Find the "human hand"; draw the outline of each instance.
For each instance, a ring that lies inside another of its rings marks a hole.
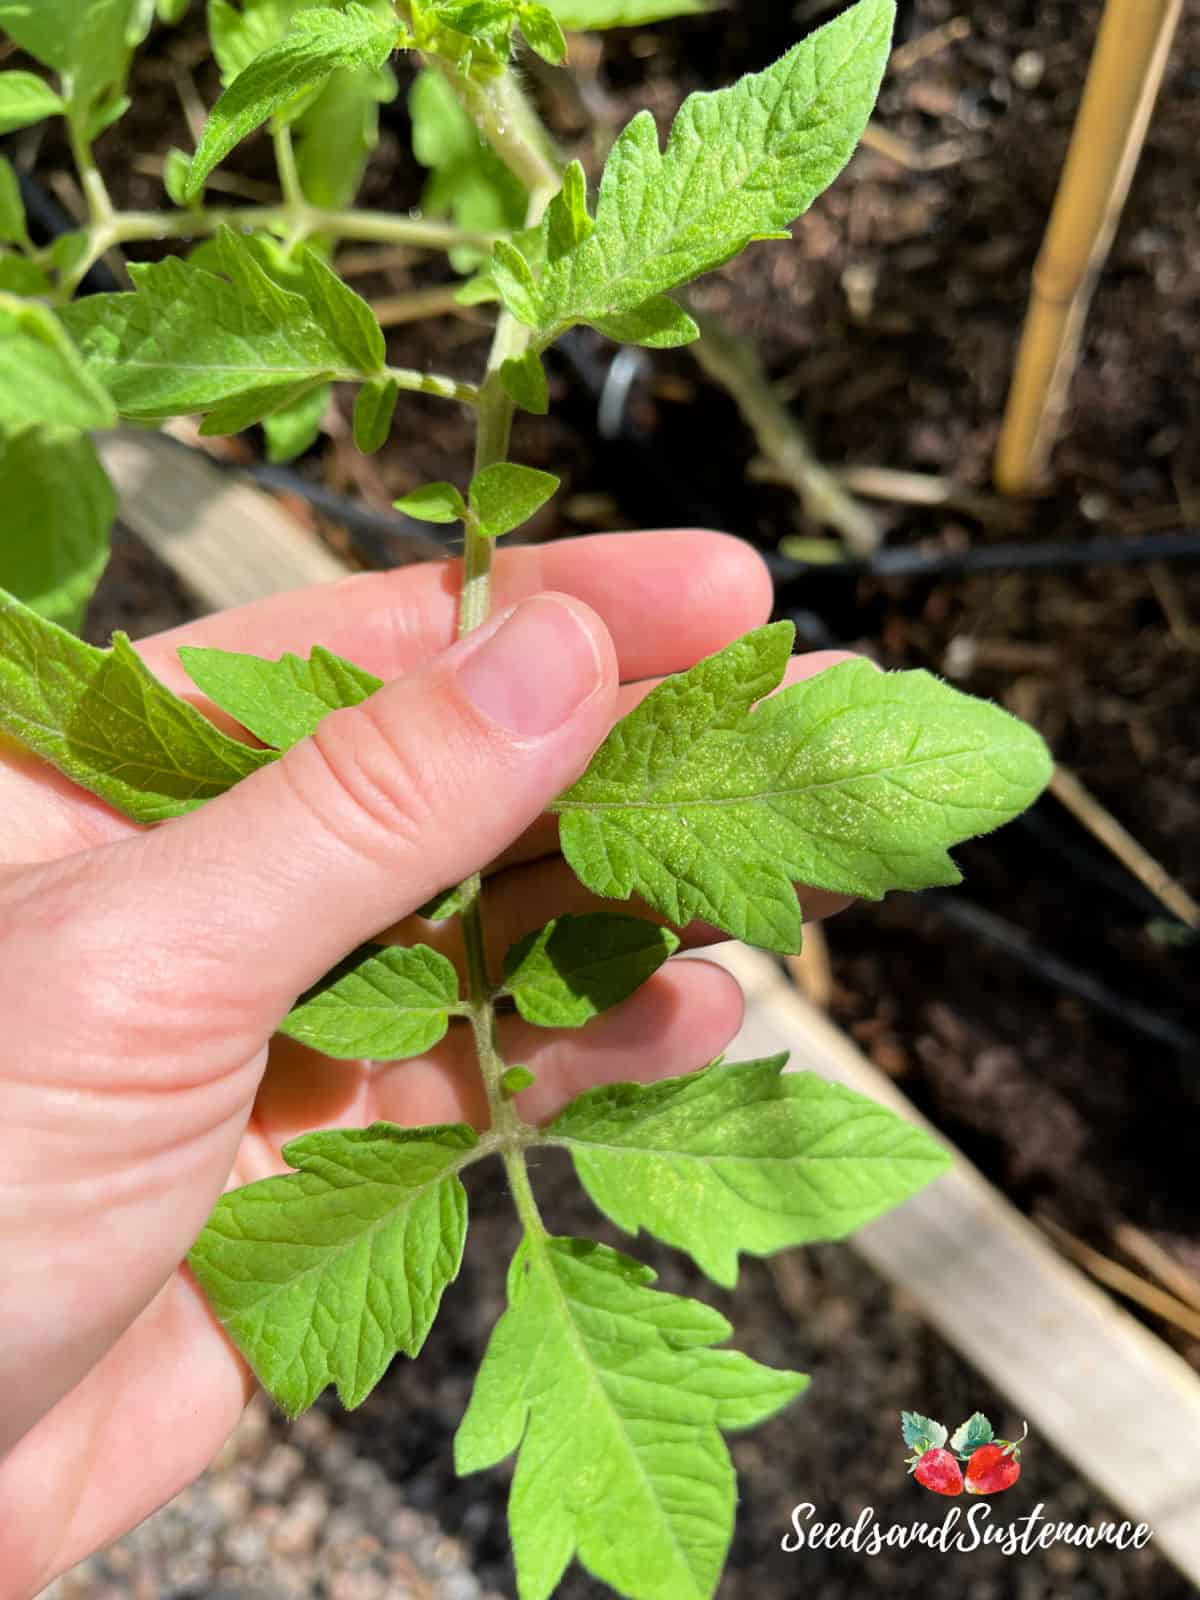
[[[456,1028],[428,1056],[399,1063],[333,1062],[273,1033],[297,996],[355,946],[380,934],[432,944],[458,960],[456,923],[435,928],[412,915],[434,893],[480,869],[489,873],[486,913],[493,966],[510,943],[556,914],[599,907],[561,860],[546,805],[578,775],[609,728],[663,674],[681,670],[767,619],[771,584],[748,547],[716,534],[666,533],[593,538],[497,555],[495,610],[526,605],[453,644],[458,581],[449,567],[409,568],[286,595],[144,641],[138,651],[169,686],[198,699],[174,653],[183,642],[276,655],[320,642],[384,678],[386,687],[360,707],[331,714],[315,736],[192,815],[143,831],[30,756],[0,749],[0,1013],[5,1017],[0,1138],[0,1219],[7,1312],[0,1371],[0,1569],[24,1596],[134,1524],[197,1475],[218,1450],[254,1385],[246,1368],[181,1263],[222,1189],[287,1170],[279,1151],[290,1138],[320,1127],[486,1120],[486,1102],[464,1030]],[[541,1121],[593,1083],[674,1075],[700,1066],[722,1052],[740,1025],[741,999],[733,980],[710,962],[668,963],[635,995],[580,1034],[503,1019],[504,1056],[530,1064],[538,1079],[517,1101],[525,1118]],[[842,658],[827,652],[792,662],[791,682]],[[806,914],[823,915],[835,898],[804,893]],[[684,938],[696,945],[720,936],[696,926]]]

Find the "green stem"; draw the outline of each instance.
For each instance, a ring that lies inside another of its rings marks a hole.
[[[93,229],[102,228],[111,223],[114,213],[112,203],[103,178],[95,162],[90,142],[83,132],[80,113],[73,113],[67,117],[68,135],[72,153]]]
[[[545,1233],[528,1178],[521,1140],[523,1124],[513,1104],[499,1085],[505,1066],[498,1044],[494,992],[487,970],[481,880],[478,873],[468,881],[461,916],[478,1061],[488,1097],[492,1129],[499,1138],[515,1204],[527,1234],[540,1237]],[[510,73],[484,87],[439,62],[459,98],[493,148],[529,189],[527,224],[535,225],[561,184],[558,170],[546,152],[549,141],[537,134],[535,120]],[[479,397],[474,473],[506,459],[515,408],[500,379],[502,363],[526,350],[531,333],[503,309],[499,316]],[[486,622],[490,610],[492,542],[467,522],[463,580],[459,611],[459,637],[464,637]]]
[[[510,1191],[526,1236],[535,1240],[541,1240],[547,1232],[530,1183],[523,1146],[501,1146],[501,1151],[510,1185]]]
[[[403,368],[388,366],[385,370],[386,375],[396,381],[399,388],[411,392],[422,393],[477,406],[480,402],[480,391],[475,385],[463,382],[441,375]],[[363,381],[364,374],[357,373],[346,375],[353,381]]]
[[[273,122],[272,133],[277,170],[285,208],[294,216],[300,217],[308,207],[297,167],[290,125],[277,119]]]
[[[112,247],[131,242],[208,237],[225,224],[236,230],[270,232],[296,243],[317,235],[328,235],[337,239],[403,245],[447,252],[462,245],[488,250],[500,235],[463,229],[446,222],[349,209],[337,210],[301,205],[215,208],[199,210],[118,212],[94,216],[88,232],[88,249],[61,288],[68,299],[92,265]]]
[[[510,71],[506,71],[497,78],[482,84],[444,60],[435,57],[431,60],[445,78],[489,145],[532,195],[542,189],[552,196],[560,186],[561,176],[550,139]]]

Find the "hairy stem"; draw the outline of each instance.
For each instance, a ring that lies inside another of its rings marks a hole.
[[[510,1185],[510,1192],[526,1236],[539,1239],[547,1233],[530,1182],[523,1147],[519,1145],[503,1145],[501,1151]]]
[[[290,126],[277,118],[274,122],[272,132],[276,165],[285,207],[291,214],[302,215],[306,208],[306,200],[301,183],[296,161]]]
[[[395,380],[399,388],[406,391],[427,394],[471,405],[479,405],[481,392],[474,385],[456,380],[442,375],[403,368],[389,366],[384,369],[387,376]],[[363,374],[352,374],[352,381],[362,381]]]
[[[432,58],[489,145],[532,195],[542,189],[553,195],[560,185],[560,173],[550,138],[510,70],[486,83],[480,83],[444,60]]]
[[[75,112],[67,117],[67,126],[72,155],[87,206],[89,219],[93,228],[101,228],[110,223],[114,213],[112,203],[104,180],[95,162],[90,142],[83,131],[81,113]]]
[[[467,883],[461,918],[467,961],[470,1006],[479,1062],[488,1097],[492,1128],[501,1140],[513,1198],[526,1232],[541,1236],[544,1230],[530,1186],[519,1136],[523,1124],[512,1103],[499,1086],[505,1064],[498,1046],[493,991],[486,967],[481,878],[477,873]],[[560,174],[549,153],[550,145],[510,73],[482,87],[444,63],[439,64],[458,97],[492,147],[529,190],[527,224],[536,224],[560,185]],[[514,407],[499,377],[503,362],[525,351],[531,334],[504,309],[499,316],[479,397],[474,473],[507,458]],[[459,637],[464,637],[484,623],[490,611],[492,542],[467,523],[463,580],[459,611]]]
[[[271,232],[295,244],[320,234],[343,240],[405,245],[444,252],[463,245],[488,249],[499,235],[463,229],[447,222],[349,209],[338,210],[313,207],[302,201],[294,204],[169,211],[109,212],[108,216],[94,215],[88,233],[88,248],[62,285],[61,295],[68,299],[93,264],[114,246],[129,242],[203,238],[215,234],[223,224],[239,231]]]

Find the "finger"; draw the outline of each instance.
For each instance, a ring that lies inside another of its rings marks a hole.
[[[556,917],[603,913],[634,916],[677,931],[684,948],[700,948],[728,940],[731,935],[708,923],[696,920],[679,929],[637,896],[619,901],[600,897],[588,890],[561,856],[550,856],[487,878],[483,921],[488,970],[495,977],[501,973],[505,954],[518,941]],[[404,946],[424,944],[451,959],[465,982],[466,966],[461,921],[456,917],[437,922],[414,916],[403,920],[380,936],[383,942]],[[819,889],[799,887],[798,894],[804,925],[820,922],[841,912],[853,901],[848,897]]]
[[[4,1595],[38,1595],[53,1579],[139,1523],[199,1475],[224,1444],[255,1387],[248,1368],[216,1322],[197,1286],[186,1273],[177,1272],[96,1366],[0,1461],[0,1562]]]
[[[545,810],[522,835],[487,868],[491,875],[505,869],[558,854],[558,817]],[[844,661],[861,661],[861,657],[848,650],[814,650],[804,656],[791,656],[778,688],[788,688]],[[812,918],[830,917],[851,903],[843,896],[830,896],[823,890],[806,891],[800,888],[805,915]],[[661,680],[645,683],[623,683],[619,689],[613,719],[614,724],[628,715]],[[410,926],[388,929],[382,937],[395,944],[414,944]],[[643,909],[637,909],[635,915],[643,915]]]
[[[431,896],[445,881],[462,879],[491,861],[578,774],[610,725],[617,684],[612,644],[596,614],[567,597],[542,596],[526,602],[357,707],[333,712],[312,737],[194,813],[117,844],[45,868],[47,892],[61,891],[62,918],[85,947],[90,972],[122,994],[128,1015],[187,1017],[187,1007],[165,1005],[163,991],[205,997],[184,1070],[202,1078],[222,1061],[245,1060],[272,1031],[297,996],[351,949]],[[149,1052],[167,1058],[181,1043],[167,1025]],[[103,914],[81,924],[79,904],[103,906]],[[113,933],[137,928],[137,949]],[[144,1026],[138,1048],[148,1050]]]
[[[246,1364],[224,1334],[188,1273],[178,1272],[99,1363],[0,1463],[0,1500],[11,1514],[0,1525],[0,1566],[17,1593],[35,1593],[95,1549],[105,1547],[196,1477],[228,1438],[254,1386]],[[501,1034],[506,1058],[529,1062],[538,1082],[518,1097],[518,1107],[531,1121],[548,1119],[585,1087],[630,1079],[647,1082],[693,1070],[721,1053],[741,1023],[741,992],[724,970],[688,960],[655,976],[637,995],[581,1032],[534,1029],[508,1018]],[[456,1046],[441,1066],[421,1072],[426,1062],[391,1065],[378,1074],[365,1112],[406,1125],[462,1120],[486,1110],[466,1070],[465,1053]],[[313,1126],[293,1095],[289,1101],[279,1074],[280,1106],[260,1113],[277,1146]]]
[[[681,670],[767,619],[771,595],[770,581],[760,557],[745,542],[704,530],[588,536],[547,546],[501,550],[495,560],[493,601],[498,610],[543,589],[574,595],[598,613],[611,631],[622,677],[634,679]],[[273,659],[288,651],[307,655],[315,642],[355,661],[387,682],[427,661],[453,641],[461,563],[451,562],[353,576],[335,583],[288,592],[188,624],[139,642],[136,650],[165,684],[203,709],[224,731],[246,739],[233,721],[199,694],[176,655],[180,644],[239,650]],[[128,836],[135,825],[34,757],[6,751],[0,753],[0,799],[6,822],[0,861],[53,860],[80,849]]]
[[[493,606],[497,611],[545,590],[573,595],[601,616],[613,639],[623,680],[677,672],[767,620],[773,591],[766,567],[752,547],[729,534],[682,530],[582,537],[542,546],[516,547],[497,552],[493,576]],[[274,658],[287,651],[307,654],[314,642],[341,654],[387,681],[430,660],[455,640],[462,569],[458,560],[350,576],[335,583],[285,593],[162,633],[138,644],[139,653],[173,689],[195,691],[175,655],[180,644],[197,644]]]

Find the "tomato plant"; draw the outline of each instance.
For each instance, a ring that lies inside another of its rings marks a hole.
[[[163,212],[115,209],[92,146],[124,112],[131,55],[155,19],[147,0],[0,0],[0,26],[45,70],[0,72],[0,128],[63,117],[89,212],[82,226],[43,248],[30,241],[15,174],[0,162],[0,482],[26,533],[5,543],[0,596],[0,729],[135,820],[151,826],[203,804],[381,687],[369,673],[314,644],[308,659],[180,649],[192,681],[263,746],[233,740],[153,678],[123,636],[99,651],[69,633],[102,562],[113,501],[89,432],[195,413],[210,436],[262,424],[279,458],[310,443],[335,384],[354,387],[354,439],[368,453],[383,445],[402,389],[470,410],[477,444],[458,481],[427,484],[398,503],[410,516],[462,527],[461,634],[488,619],[493,548],[555,494],[557,478],[508,459],[514,410],[547,411],[544,353],[575,325],[651,349],[687,344],[698,331],[678,291],[756,241],[788,238],[788,228],[847,163],[872,108],[891,42],[892,0],[861,0],[763,71],[684,102],[664,144],[645,110],[618,135],[594,189],[578,161],[562,167],[513,70],[521,49],[561,63],[568,29],[641,21],[696,8],[696,0],[208,1],[210,38],[225,84],[193,152],[167,161]],[[808,1381],[724,1348],[730,1325],[706,1305],[654,1290],[650,1270],[604,1244],[552,1235],[540,1215],[526,1158],[541,1146],[565,1148],[596,1207],[630,1235],[643,1229],[689,1254],[717,1285],[734,1285],[740,1257],[842,1236],[935,1178],[947,1159],[929,1137],[866,1099],[774,1059],[712,1065],[688,1077],[588,1090],[544,1127],[520,1115],[529,1070],[500,1056],[495,1022],[502,1007],[543,1028],[578,1028],[627,997],[678,948],[675,928],[697,919],[773,952],[799,949],[797,881],[858,897],[958,881],[948,849],[1023,810],[1049,778],[1046,750],[1023,723],[920,672],[886,674],[850,661],[777,693],[794,642],[790,623],[762,627],[658,686],[612,730],[581,777],[554,802],[563,855],[585,887],[632,910],[555,918],[511,948],[495,973],[483,956],[487,894],[479,878],[449,886],[424,914],[462,919],[467,978],[428,945],[362,947],[295,1003],[283,1031],[333,1058],[403,1059],[433,1048],[455,1021],[472,1032],[491,1125],[321,1131],[294,1140],[283,1152],[294,1171],[224,1195],[189,1258],[223,1325],[278,1403],[294,1416],[332,1384],[349,1407],[361,1403],[398,1352],[417,1356],[459,1265],[468,1226],[462,1170],[485,1157],[503,1160],[522,1229],[507,1292],[455,1444],[458,1469],[472,1473],[517,1452],[509,1515],[522,1600],[550,1595],[573,1556],[618,1592],[644,1600],[688,1600],[714,1591],[731,1537],[736,1493],[722,1430],[753,1425],[796,1398]],[[496,307],[490,359],[476,381],[393,365],[373,312],[336,272],[337,245],[355,239],[404,241],[451,255],[470,303]],[[417,153],[431,173],[424,217],[363,212],[352,204],[398,50],[422,59],[411,102]],[[209,204],[208,180],[239,142],[265,127],[275,143],[280,202],[232,209]],[[76,296],[92,265],[121,243],[167,237],[191,248],[130,270],[130,291]],[[90,718],[97,695],[124,715]]]

